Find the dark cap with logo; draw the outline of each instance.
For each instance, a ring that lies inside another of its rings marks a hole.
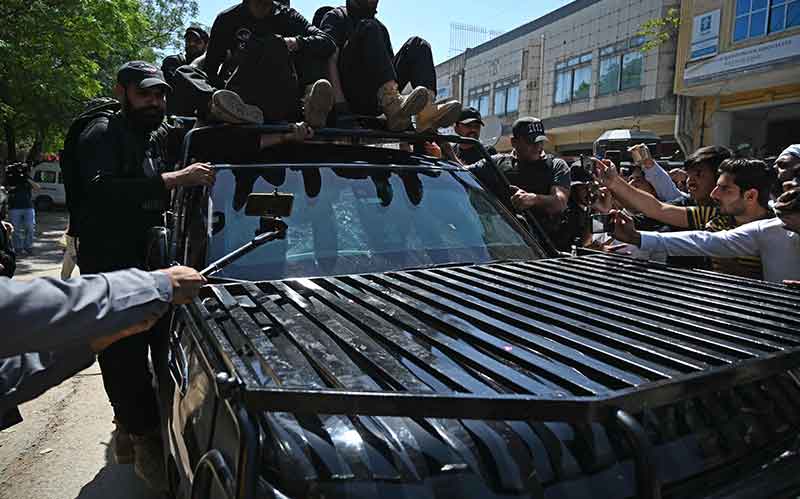
[[[473,123],[478,123],[483,126],[484,125],[481,114],[478,110],[472,107],[467,107],[462,110],[457,123],[465,125]]]
[[[514,137],[528,140],[530,142],[539,142],[548,141],[548,138],[546,137],[543,123],[540,119],[532,117],[524,117],[519,119],[513,124],[512,131]]]
[[[184,38],[188,38],[189,34],[196,36],[205,43],[208,43],[209,39],[209,34],[202,28],[198,26],[191,26],[186,29],[185,33]]]
[[[133,61],[125,64],[120,68],[117,74],[117,82],[125,86],[135,84],[141,89],[163,86],[169,90],[173,90],[166,82],[163,74],[159,68],[145,61]]]

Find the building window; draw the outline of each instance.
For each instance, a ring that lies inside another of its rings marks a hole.
[[[469,96],[469,107],[473,107],[479,111],[483,117],[489,115],[489,96],[488,92],[484,94],[477,94]]]
[[[775,32],[779,32],[789,28],[800,26],[800,0],[736,0],[736,8],[733,35],[733,41],[737,42]]]
[[[590,95],[592,72],[591,66],[592,56],[591,52],[560,63],[556,64],[554,99],[555,104],[562,104],[575,100],[588,99]]]
[[[625,90],[640,87],[641,83],[643,64],[643,53],[636,51],[622,55],[622,68],[620,82],[620,90]]]
[[[641,37],[634,37],[627,41],[604,48],[600,50],[601,57],[599,66],[598,85],[598,95],[604,95],[639,87],[642,85],[642,80],[644,57],[638,48],[644,43]]]
[[[599,95],[609,94],[619,90],[620,70],[620,57],[616,56],[612,57],[607,57],[600,60],[599,72],[598,91]]]
[[[503,84],[504,86],[498,86],[495,88],[494,107],[494,114],[500,116],[517,112],[519,108],[519,87],[518,83],[513,85]]]

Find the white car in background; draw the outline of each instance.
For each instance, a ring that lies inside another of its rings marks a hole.
[[[35,166],[32,171],[32,179],[42,188],[34,193],[34,204],[37,210],[44,211],[51,209],[55,206],[66,206],[66,195],[59,163],[55,162],[44,162]]]

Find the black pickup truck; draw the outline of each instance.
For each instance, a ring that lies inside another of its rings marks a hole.
[[[793,370],[800,365],[800,293],[780,286],[699,271],[678,270],[608,254],[553,255],[528,227],[491,197],[470,174],[454,163],[373,144],[377,139],[416,141],[421,137],[360,131],[321,131],[314,143],[269,149],[254,156],[208,144],[224,144],[232,129],[194,129],[184,142],[184,157],[207,161],[218,169],[213,190],[189,189],[177,194],[164,240],[171,259],[201,268],[224,259],[197,301],[176,311],[170,328],[167,367],[159,374],[171,485],[177,497],[233,499],[280,498],[700,498],[795,497],[800,489],[800,382]],[[249,205],[258,195],[291,197],[291,213],[278,224]],[[235,253],[256,236],[281,232],[268,243]],[[234,130],[238,133],[276,133],[276,126]]]

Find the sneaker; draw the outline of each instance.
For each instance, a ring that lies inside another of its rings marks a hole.
[[[227,123],[236,124],[262,124],[264,121],[263,112],[257,107],[245,103],[237,93],[227,90],[217,90],[212,96],[210,118]]]
[[[120,424],[115,421],[116,427],[112,434],[112,443],[115,460],[117,464],[130,464],[134,462],[134,449],[130,434]]]
[[[334,105],[334,95],[332,86],[328,80],[320,79],[309,87],[304,103],[304,116],[305,120],[312,128],[317,129],[321,128],[325,126],[330,112]]]
[[[163,450],[163,445],[161,435],[156,431],[143,435],[130,435],[133,446],[134,454],[134,471],[153,491],[166,492],[169,488],[166,474]]]
[[[428,90],[428,100],[425,107],[417,116],[416,127],[418,132],[433,131],[451,126],[457,121],[460,116],[462,109],[461,103],[453,100],[441,103],[435,103],[435,95],[432,91]]]

